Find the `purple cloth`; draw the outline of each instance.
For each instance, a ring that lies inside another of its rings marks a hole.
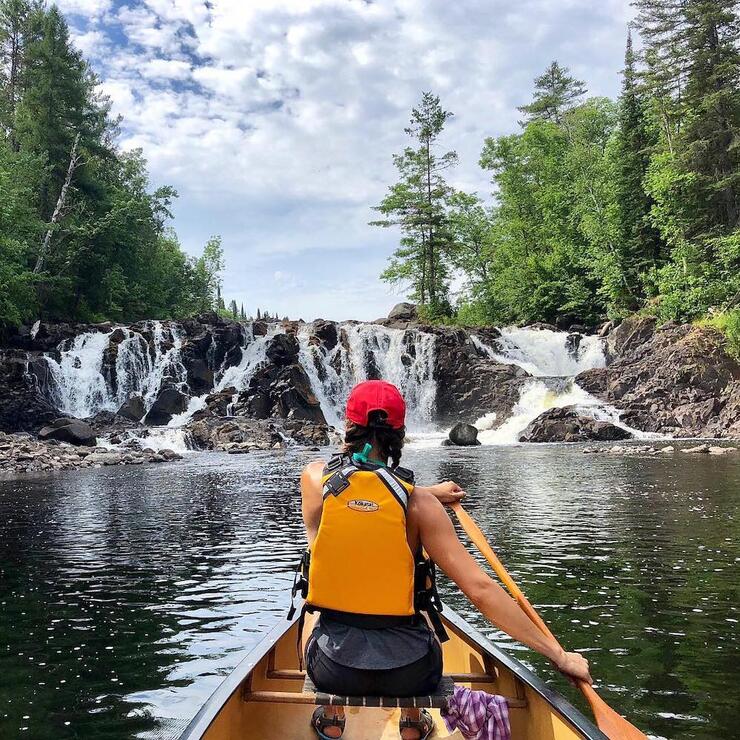
[[[449,700],[447,708],[442,710],[442,716],[449,731],[459,730],[467,740],[510,740],[511,736],[508,705],[506,699],[501,696],[488,694],[483,691],[476,691],[455,685],[453,697]]]

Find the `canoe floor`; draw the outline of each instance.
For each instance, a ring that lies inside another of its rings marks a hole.
[[[266,740],[273,737],[285,740],[313,740],[316,736],[308,725],[314,708],[311,696],[301,700],[303,681],[298,672],[297,630],[294,624],[257,664],[224,705],[202,737],[206,740]],[[457,684],[505,696],[510,699],[510,715],[513,738],[517,740],[570,740],[584,736],[553,710],[546,700],[507,669],[482,651],[469,636],[448,623],[447,627],[451,639],[443,645],[445,674],[453,674]],[[398,725],[401,710],[346,707],[346,740],[382,740],[399,738]],[[460,733],[449,734],[438,710],[430,710],[436,722],[435,738],[461,738]]]

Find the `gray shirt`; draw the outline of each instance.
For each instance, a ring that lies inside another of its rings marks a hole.
[[[340,623],[322,615],[319,618],[314,631],[318,646],[325,655],[338,664],[348,667],[365,670],[385,670],[402,667],[421,659],[429,652],[435,637],[422,617],[413,625],[376,629],[364,629]]]

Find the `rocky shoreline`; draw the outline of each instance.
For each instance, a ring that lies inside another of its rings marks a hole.
[[[485,415],[494,419],[492,428],[502,427],[516,412],[524,391],[536,382],[560,392],[571,383],[617,410],[619,423],[593,418],[576,404],[550,408],[528,422],[517,438],[523,442],[607,442],[628,439],[640,431],[675,437],[740,438],[740,364],[726,352],[723,337],[714,331],[689,325],[657,325],[654,319],[637,317],[603,327],[600,339],[585,336],[583,327],[572,326],[564,337],[567,350],[576,359],[586,344],[603,343],[607,367],[594,367],[572,378],[532,376],[521,363],[507,360],[507,340],[498,329],[427,326],[417,322],[414,307],[402,303],[386,318],[370,324],[318,320],[310,324],[292,321],[243,323],[209,315],[183,322],[142,322],[121,328],[111,325],[39,324],[4,337],[0,362],[0,471],[60,470],[98,465],[154,463],[179,457],[157,434],[177,429],[193,450],[222,450],[234,454],[293,445],[320,446],[336,443],[337,432],[327,421],[327,412],[340,413],[336,405],[348,379],[354,376],[377,377],[392,368],[415,382],[406,389],[411,410],[428,403],[432,386],[433,421],[441,427],[457,426],[451,444],[477,444],[472,424]],[[96,348],[93,385],[78,389],[77,378],[90,384],[90,354]]]

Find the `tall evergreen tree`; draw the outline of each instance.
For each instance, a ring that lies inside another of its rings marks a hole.
[[[397,225],[401,227],[402,235],[399,248],[395,251],[390,264],[381,277],[389,282],[410,285],[412,297],[425,306],[430,316],[449,314],[448,283],[449,274],[448,259],[452,244],[449,228],[448,203],[453,190],[445,180],[444,172],[457,162],[457,154],[453,151],[437,154],[437,142],[452,114],[442,108],[439,97],[424,91],[420,106],[412,109],[411,121],[405,132],[415,141],[415,146],[406,148],[402,154],[394,156],[394,163],[400,175],[400,181],[389,188],[388,194],[375,209],[385,217],[371,223],[384,227]]]
[[[0,0],[0,127],[4,128],[11,141],[13,147],[17,150],[17,142],[15,134],[15,120],[18,103],[21,96],[24,66],[25,46],[30,31],[29,22],[33,12],[38,10],[39,2],[32,3],[27,0]]]
[[[662,259],[662,244],[659,234],[649,220],[654,201],[645,191],[645,180],[649,165],[652,148],[657,142],[648,129],[646,103],[640,88],[631,31],[628,33],[621,94],[619,99],[618,116],[619,124],[612,153],[617,211],[621,268],[624,278],[622,290],[612,297],[618,311],[632,311],[637,309],[643,296],[640,276],[651,267],[657,267]]]
[[[553,61],[548,67],[543,74],[535,79],[535,90],[533,99],[531,103],[517,108],[526,115],[526,121],[543,120],[550,121],[558,124],[562,122],[564,113],[575,105],[586,92],[585,84],[570,75],[568,67],[561,67],[557,61]]]

